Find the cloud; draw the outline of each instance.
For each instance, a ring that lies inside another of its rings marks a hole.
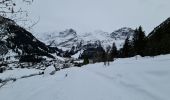
[[[41,19],[38,25],[36,26],[35,31],[38,32],[57,30],[63,30],[66,28],[73,28],[77,30],[79,32],[83,32],[97,30],[97,29],[106,31],[111,32],[118,28],[124,27],[124,26],[133,28],[137,27],[140,25],[142,25],[148,34],[154,27],[170,16],[169,12],[170,6],[169,7],[170,1],[168,0],[49,0],[48,2],[44,0],[36,0],[33,5],[31,13],[32,13],[32,16],[40,16]]]

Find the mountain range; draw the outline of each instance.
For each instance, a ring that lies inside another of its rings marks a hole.
[[[106,32],[102,31],[97,31],[85,33],[78,33],[73,29],[68,29],[64,31],[60,32],[53,32],[49,33],[49,32],[37,34],[34,35],[36,36],[42,41],[46,44],[53,47],[57,47],[65,51],[70,51],[74,49],[75,52],[71,54],[74,54],[79,51],[83,52],[85,50],[89,48],[95,48],[99,46],[100,45],[104,48],[106,48],[108,46],[112,46],[113,43],[115,43],[117,48],[119,49],[123,47],[124,42],[127,37],[132,37],[134,33],[134,30],[130,28],[124,27],[122,28],[117,30],[111,33]]]
[[[121,28],[110,33],[101,31],[88,32],[84,33],[77,33],[76,30],[72,29],[67,29],[63,31],[57,32],[58,31],[53,32],[49,32],[36,34],[33,34],[18,25],[13,21],[7,18],[1,17],[0,18],[0,45],[1,51],[0,49],[0,54],[5,56],[8,55],[15,55],[21,58],[22,58],[23,55],[28,57],[23,57],[24,58],[30,58],[30,59],[44,56],[51,58],[55,58],[55,56],[67,57],[71,57],[79,58],[84,52],[94,54],[91,52],[96,52],[97,49],[101,47],[105,49],[110,46],[110,48],[114,42],[118,50],[123,47],[126,38],[128,37],[132,39],[135,32],[133,29],[126,27]],[[166,20],[153,30],[147,37],[147,43],[146,48],[145,55],[156,55],[170,53],[170,47],[169,49],[170,41],[170,18]]]

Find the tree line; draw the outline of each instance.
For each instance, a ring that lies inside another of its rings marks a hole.
[[[122,49],[120,49],[119,53],[119,57],[125,58],[126,57],[132,57],[136,55],[145,56],[145,49],[147,41],[147,38],[144,31],[143,30],[141,26],[138,27],[140,28],[136,28],[134,33],[133,37],[127,37],[124,44]],[[131,38],[133,39],[130,39]]]
[[[93,54],[96,56],[91,59],[95,62],[105,62],[106,65],[106,62],[114,61],[117,58],[122,58],[133,57],[137,55],[140,55],[141,57],[148,56],[154,56],[162,54],[166,54],[170,53],[170,47],[169,49],[170,41],[170,33],[169,35],[170,29],[170,23],[168,24],[163,26],[158,29],[153,31],[150,35],[146,36],[145,33],[145,32],[142,27],[143,26],[138,26],[140,27],[136,28],[134,33],[133,36],[129,36],[127,37],[123,46],[120,50],[117,50],[115,43],[113,43],[111,47],[109,45],[105,50],[103,49],[105,48],[101,47],[103,51],[100,51],[96,50]],[[85,62],[88,63],[89,63],[87,55],[85,58]]]

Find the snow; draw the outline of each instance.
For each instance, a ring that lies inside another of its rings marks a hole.
[[[67,29],[67,30],[59,32],[60,31],[50,32],[51,33],[47,32],[39,34],[35,34],[36,37],[39,37],[37,38],[45,43],[45,44],[50,45],[55,47],[56,46],[60,48],[62,48],[68,50],[68,48],[70,48],[76,44],[77,42],[75,44],[75,41],[80,41],[78,40],[77,39],[77,35],[75,31],[74,33],[74,29],[72,33],[71,29]]]
[[[50,72],[51,74],[54,70],[55,72],[55,67],[52,65],[48,67],[44,70],[44,75],[46,76],[50,75]]]
[[[80,68],[78,67],[74,67],[58,71],[53,75],[43,76],[45,75],[31,77],[26,79],[21,79],[14,82],[8,83],[0,89],[0,100],[169,100],[170,96],[170,79],[169,81],[170,75],[170,55],[162,55],[154,58],[148,57],[143,58],[141,57],[137,57],[121,59],[118,59],[113,62],[110,62],[110,66],[106,66],[102,63],[91,64],[84,66]],[[17,74],[19,73],[14,73]]]
[[[15,58],[17,55],[18,54],[12,51],[13,50],[8,50],[8,53],[3,57],[5,58],[9,57],[11,58],[7,61],[15,62],[13,61],[20,61],[16,58]]]
[[[29,69],[25,68],[21,69],[15,68],[12,70],[8,70],[3,73],[0,73],[0,79],[4,80],[10,78],[21,78],[23,76],[27,76],[31,74],[36,74],[40,72],[42,72],[42,71],[35,69]]]
[[[82,55],[83,51],[82,49],[81,51],[79,51],[75,54],[70,57],[78,59],[81,53]]]
[[[83,60],[75,60],[74,63],[83,63],[85,61]]]
[[[78,36],[83,39],[85,41],[99,41],[97,40],[104,41],[112,39],[111,40],[113,39],[111,38],[109,33],[97,30],[96,31],[87,33],[83,33]]]

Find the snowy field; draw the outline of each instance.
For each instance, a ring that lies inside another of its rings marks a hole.
[[[102,63],[92,64],[87,65],[80,68],[74,67],[62,70],[57,72],[53,75],[49,75],[46,73],[43,75],[36,76],[24,79],[20,79],[14,82],[10,82],[1,88],[0,89],[0,100],[170,100],[170,55],[163,55],[156,57],[152,58],[148,57],[142,58],[139,57],[136,61],[136,58],[117,59],[116,61],[110,63],[110,66],[106,66]],[[17,77],[21,75],[20,73],[27,73],[26,70],[15,71],[14,73]],[[0,75],[6,74],[9,75],[7,70],[6,72]],[[32,70],[34,74],[37,71]]]

